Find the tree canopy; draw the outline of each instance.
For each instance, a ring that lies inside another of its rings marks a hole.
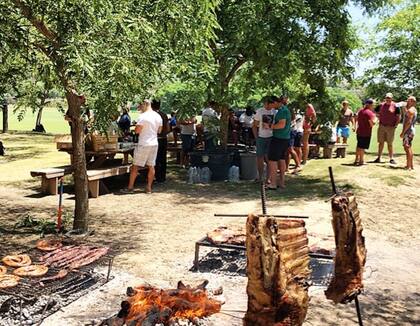
[[[413,0],[402,1],[399,8],[394,14],[384,17],[377,27],[377,31],[378,35],[383,35],[380,40],[373,53],[376,57],[377,61],[377,65],[366,73],[365,80],[367,87],[368,94],[374,97],[382,98],[387,91],[393,91],[397,94],[399,98],[418,93],[420,88],[420,2]]]

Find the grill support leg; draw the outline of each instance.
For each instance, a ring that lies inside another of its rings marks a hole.
[[[112,270],[113,258],[110,258],[109,261],[108,265],[108,269],[107,273],[106,282],[108,282],[110,277],[111,271]]]
[[[194,266],[194,270],[197,271],[198,271],[199,259],[199,254],[200,246],[197,242],[195,245],[195,249]]]
[[[363,323],[361,313],[358,297],[356,294],[355,299],[355,303],[356,309],[358,320],[359,326],[363,326]]]

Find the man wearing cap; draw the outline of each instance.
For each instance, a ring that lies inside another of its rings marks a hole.
[[[356,156],[355,160],[354,165],[364,165],[364,158],[365,150],[369,149],[370,143],[372,130],[375,120],[375,115],[373,111],[373,105],[374,101],[371,99],[367,99],[365,103],[364,107],[358,112],[356,122],[357,145],[356,152]]]
[[[378,144],[378,157],[372,162],[377,163],[381,163],[381,158],[385,142],[387,142],[388,149],[388,153],[390,160],[391,165],[396,163],[393,157],[393,142],[394,138],[395,130],[398,125],[400,121],[400,109],[396,107],[396,103],[392,101],[393,97],[393,93],[387,93],[385,97],[385,102],[380,105],[378,109],[377,113],[379,117],[379,125],[377,134]]]

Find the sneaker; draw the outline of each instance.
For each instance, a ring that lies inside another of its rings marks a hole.
[[[397,164],[395,160],[394,159],[390,159],[389,163],[395,165]]]
[[[379,157],[377,158],[373,161],[371,162],[374,163],[382,163]]]
[[[134,193],[134,189],[130,189],[126,188],[124,190],[123,188],[120,192],[124,194],[132,194]]]

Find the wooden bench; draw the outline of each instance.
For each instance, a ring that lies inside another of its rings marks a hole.
[[[109,191],[105,185],[101,181],[102,179],[114,176],[122,175],[130,173],[131,164],[125,164],[127,165],[122,165],[102,168],[89,170],[87,172],[89,193],[91,197],[96,198],[100,195],[100,189],[104,190],[107,194]]]
[[[346,154],[346,149],[348,146],[348,144],[332,144],[323,147],[323,158],[332,158],[332,154],[334,149],[338,150],[337,151],[337,157],[345,158]]]
[[[59,178],[72,173],[73,169],[71,165],[66,165],[68,166],[63,166],[50,168],[46,168],[34,170],[33,169],[30,173],[32,177],[36,177],[41,176],[41,189],[43,193],[55,195],[58,193],[58,184]]]

